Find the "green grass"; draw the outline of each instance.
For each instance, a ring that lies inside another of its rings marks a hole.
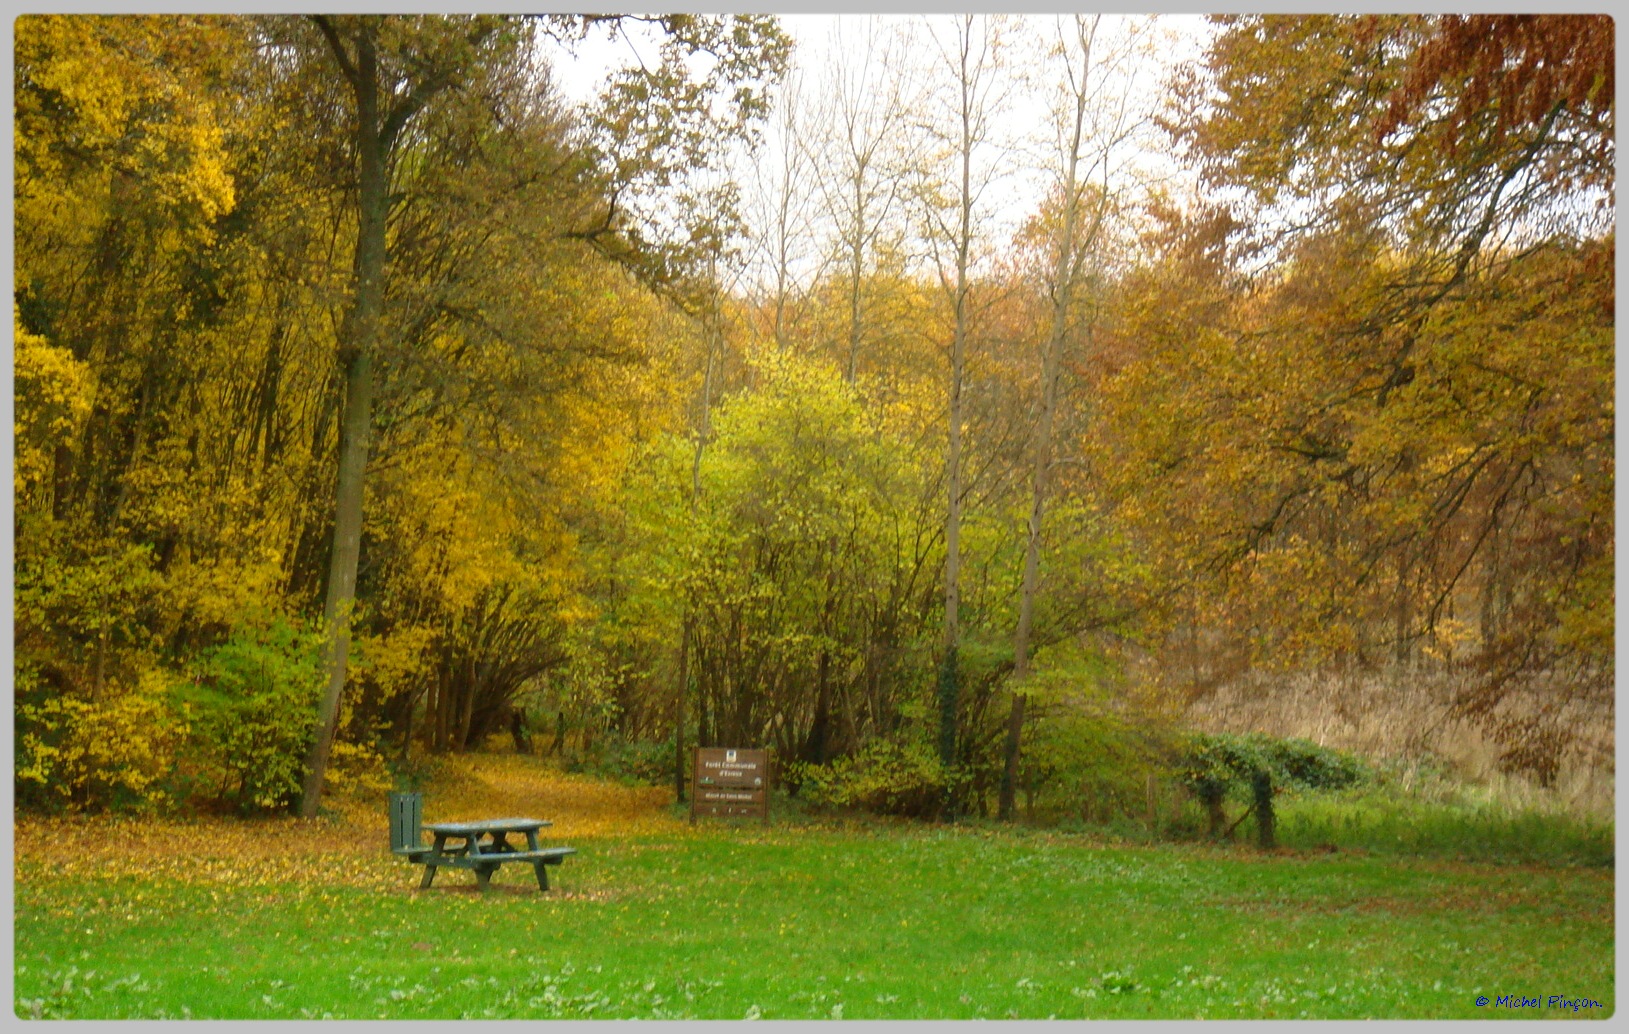
[[[469,873],[444,872],[430,893],[412,892],[419,870],[385,856],[361,860],[369,887],[323,877],[264,886],[51,872],[48,863],[19,863],[15,900],[15,991],[19,1016],[51,1018],[762,1018],[1188,1017],[1443,1018],[1573,1016],[1559,1009],[1479,1009],[1476,996],[1561,994],[1603,1003],[1576,1015],[1603,1018],[1614,1009],[1613,883],[1610,869],[1574,867],[1522,868],[1365,856],[1253,852],[1192,846],[1101,846],[1081,837],[954,827],[760,828],[704,825],[702,832],[578,840],[579,854],[554,871],[555,893],[527,892],[530,871],[508,866],[486,898],[472,893]]]
[[[1277,810],[1277,838],[1284,846],[1311,849],[1326,845],[1393,855],[1523,864],[1610,866],[1614,860],[1614,833],[1612,824],[1557,812],[1517,809],[1493,801],[1429,800],[1379,789],[1310,795],[1287,800]]]

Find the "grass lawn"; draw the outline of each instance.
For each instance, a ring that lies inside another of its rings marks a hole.
[[[431,891],[416,891],[420,870],[387,854],[385,816],[357,809],[326,820],[155,824],[27,820],[16,827],[15,996],[19,1016],[53,1018],[912,1018],[1285,1017],[1343,1018],[1606,1017],[1614,1008],[1613,878],[1609,868],[1478,865],[1358,854],[1102,845],[1082,836],[929,826],[688,824],[675,820],[660,791],[627,789],[551,774],[523,759],[463,759],[427,792],[426,820],[530,813],[556,820],[545,841],[578,847],[539,895],[527,866],[505,866],[484,898],[467,871],[443,870]],[[1477,1007],[1478,995],[1597,1000],[1599,1009]]]

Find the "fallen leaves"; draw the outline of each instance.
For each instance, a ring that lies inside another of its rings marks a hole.
[[[226,817],[162,818],[115,816],[19,817],[14,828],[15,878],[19,887],[59,876],[113,879],[137,877],[169,882],[243,887],[346,886],[402,893],[413,873],[388,851],[389,824],[384,800],[349,797],[325,800],[328,817],[307,820],[288,817],[242,819]],[[549,844],[690,832],[691,827],[668,814],[672,791],[663,788],[627,787],[560,772],[539,759],[513,754],[470,754],[430,760],[424,812],[426,822],[474,818],[538,817],[554,823],[542,833]],[[553,898],[598,900],[611,896],[605,891],[577,888],[550,892]],[[536,893],[528,870],[522,883],[494,884],[494,891]],[[460,885],[450,882],[445,889],[455,893]]]

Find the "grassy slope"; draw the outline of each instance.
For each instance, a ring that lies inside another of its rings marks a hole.
[[[1190,847],[1105,847],[1079,837],[927,827],[686,825],[671,818],[659,791],[630,790],[551,775],[519,758],[462,760],[444,769],[427,794],[426,819],[527,812],[555,819],[554,839],[581,850],[551,875],[558,889],[545,896],[528,889],[529,870],[505,867],[491,896],[475,895],[468,872],[446,872],[428,894],[414,891],[418,871],[386,854],[384,816],[354,809],[337,821],[112,826],[85,820],[17,827],[16,988],[18,1014],[72,1017],[744,1017],[1122,1017],[1477,1017],[1476,995],[1586,996],[1606,1006],[1577,1014],[1603,1016],[1613,1005],[1612,877],[1610,870],[1495,866],[1333,854],[1261,854]],[[185,866],[166,847],[190,842],[202,858]],[[1556,1010],[1499,1010],[1503,1015],[1553,1016]]]

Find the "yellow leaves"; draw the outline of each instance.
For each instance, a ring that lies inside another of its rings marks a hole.
[[[353,642],[353,664],[357,669],[365,670],[387,698],[402,690],[410,688],[416,680],[424,676],[428,650],[436,638],[434,630],[425,626],[402,623],[379,635],[370,635],[363,631],[356,632]]]
[[[674,796],[669,788],[627,786],[559,772],[538,759],[516,754],[462,754],[438,759],[425,800],[425,821],[453,820],[482,816],[512,815],[548,819],[554,825],[543,834],[550,840],[568,843],[579,837],[629,837],[655,832],[671,832],[687,825],[675,819],[666,811]]]
[[[190,560],[184,558],[173,565],[166,576],[166,596],[169,603],[194,619],[206,624],[233,625],[246,613],[252,613],[277,597],[282,576],[281,556],[274,548],[249,549],[239,554]]]
[[[14,488],[20,499],[47,476],[55,447],[70,445],[91,409],[96,390],[95,379],[89,365],[75,359],[68,349],[51,345],[47,340],[24,329],[14,304],[15,453]]]
[[[186,727],[168,708],[164,699],[167,675],[152,669],[141,676],[136,688],[110,687],[105,697],[90,701],[58,694],[36,704],[20,704],[17,709],[19,733],[16,778],[36,785],[74,807],[90,796],[122,790],[157,803],[164,797],[153,785],[166,773]]]
[[[115,169],[138,182],[147,201],[182,216],[207,237],[209,223],[232,209],[236,193],[227,165],[225,139],[215,111],[216,93],[204,87],[209,65],[195,56],[214,52],[216,62],[230,48],[228,24],[217,19],[33,15],[16,20],[16,45],[18,76],[16,138],[20,211],[27,199],[68,196],[82,168],[110,191],[119,182],[95,174]]]
[[[68,816],[49,819],[20,815],[15,827],[16,868],[18,885],[68,875],[110,879],[161,879],[168,883],[278,888],[281,894],[322,894],[325,887],[359,887],[384,892],[411,893],[420,873],[389,853],[384,790],[360,776],[335,782],[331,777],[325,804],[337,818],[303,821],[286,817],[251,819],[212,817],[185,819]],[[697,831],[669,813],[671,790],[623,786],[557,772],[539,759],[515,755],[470,755],[431,760],[432,777],[426,791],[425,822],[505,815],[544,818],[554,823],[542,833],[547,841],[594,850],[583,842],[617,840],[656,833],[686,835]],[[368,751],[336,745],[336,768],[355,767]],[[208,845],[204,852],[177,852],[176,844]]]
[[[1426,655],[1434,659],[1449,662],[1480,644],[1481,636],[1476,626],[1468,622],[1453,618],[1446,618],[1437,622],[1423,648]]]
[[[378,797],[389,793],[393,787],[393,780],[382,756],[367,745],[335,740],[331,748],[330,765],[325,778],[325,788],[333,793],[358,797],[369,795]]]

